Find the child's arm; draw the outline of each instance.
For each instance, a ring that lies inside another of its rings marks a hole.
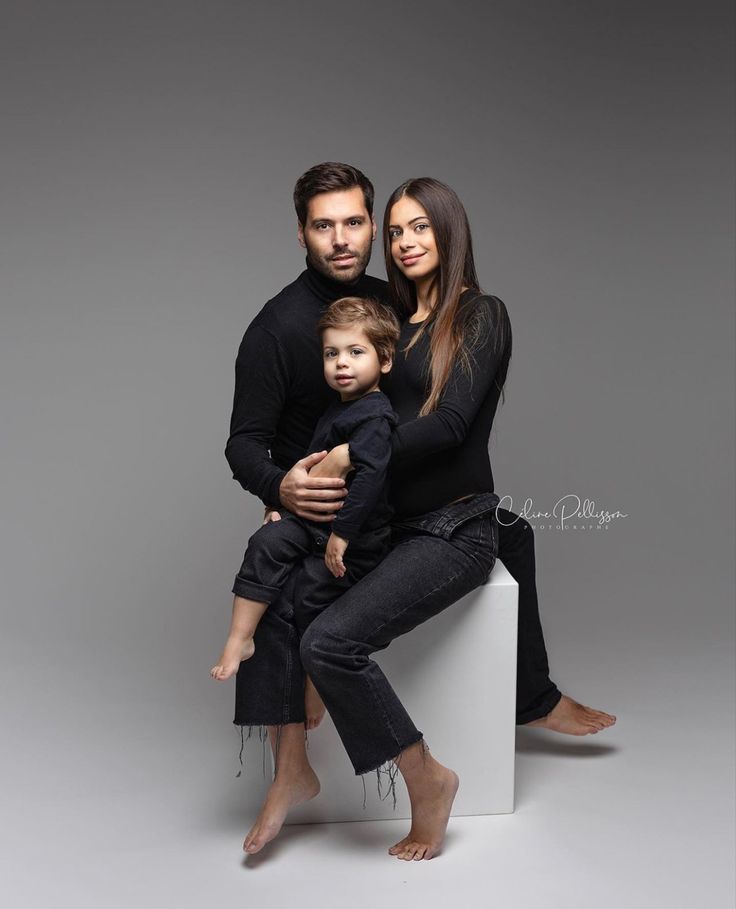
[[[362,525],[374,509],[383,490],[391,454],[391,425],[384,414],[368,419],[358,425],[351,434],[348,442],[350,459],[355,469],[349,492],[332,524],[333,533],[347,541],[358,535]]]

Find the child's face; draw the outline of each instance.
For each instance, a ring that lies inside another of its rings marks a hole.
[[[360,325],[324,329],[322,336],[324,376],[330,387],[340,392],[343,401],[351,400],[377,389],[381,374],[390,372],[391,361],[381,364],[376,351]]]

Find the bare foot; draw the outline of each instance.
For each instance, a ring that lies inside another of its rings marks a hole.
[[[544,717],[530,722],[524,725],[545,728],[559,733],[582,736],[588,734],[594,734],[616,723],[616,717],[601,711],[592,709],[575,701],[563,694],[557,705]]]
[[[308,731],[318,727],[324,717],[326,710],[325,706],[310,677],[307,675],[305,683],[305,707],[306,719],[305,726]]]
[[[426,772],[416,779],[409,788],[412,818],[410,831],[408,835],[389,849],[389,853],[404,861],[430,859],[440,852],[444,838],[453,802],[459,786],[459,780],[456,774],[427,755]]]
[[[245,638],[235,635],[230,635],[227,640],[222,654],[217,665],[210,670],[211,677],[216,680],[226,680],[237,672],[240,662],[251,658],[255,651],[253,637]]]
[[[253,854],[258,852],[279,833],[290,808],[315,797],[320,791],[319,779],[308,764],[304,768],[289,774],[278,775],[271,785],[257,820],[244,840],[243,848],[246,853]]]

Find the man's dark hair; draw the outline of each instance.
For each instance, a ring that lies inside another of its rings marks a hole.
[[[321,193],[348,190],[359,186],[363,193],[366,208],[371,217],[373,212],[374,190],[372,183],[361,171],[354,167],[346,164],[335,162],[325,162],[309,168],[297,181],[294,191],[294,204],[299,222],[303,227],[306,223],[308,203],[315,196]]]

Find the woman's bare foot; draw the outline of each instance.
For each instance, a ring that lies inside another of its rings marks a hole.
[[[211,677],[216,680],[228,680],[238,669],[240,662],[251,658],[255,651],[255,645],[252,637],[247,638],[237,635],[230,635],[227,640],[223,651],[218,663],[210,671]]]
[[[557,705],[544,717],[530,722],[524,725],[545,728],[559,733],[582,736],[588,734],[594,734],[616,723],[616,716],[585,706],[575,701],[563,694]]]
[[[326,710],[325,706],[311,679],[307,675],[305,683],[305,709],[306,719],[305,726],[308,731],[318,727],[324,717]]]
[[[290,808],[316,797],[320,791],[320,782],[305,757],[299,764],[288,769],[280,770],[270,787],[258,817],[255,823],[244,840],[243,848],[246,853],[253,854],[258,852],[279,833]],[[299,733],[303,736],[303,730]]]
[[[459,778],[453,771],[437,762],[426,750],[423,755],[419,751],[419,759],[423,765],[420,769],[413,768],[410,774],[404,766],[404,757],[415,748],[426,749],[425,743],[421,742],[402,753],[399,766],[409,791],[412,819],[409,834],[389,849],[389,853],[404,861],[431,859],[440,852],[444,838],[452,807],[459,785]]]

